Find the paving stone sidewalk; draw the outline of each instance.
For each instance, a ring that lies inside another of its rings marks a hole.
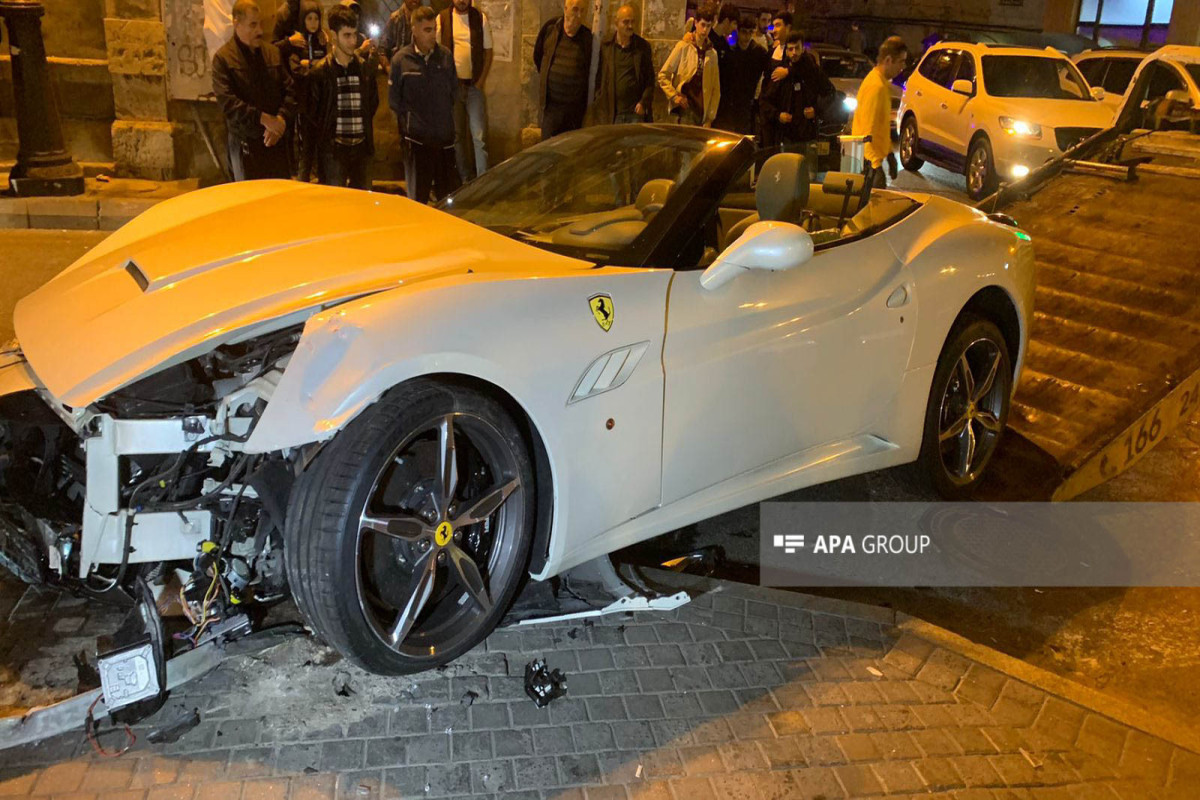
[[[358,671],[315,642],[299,637],[273,650],[229,662],[176,694],[156,717],[137,727],[138,744],[119,759],[98,757],[80,732],[0,753],[0,796],[148,800],[219,798],[413,798],[457,796],[540,798],[739,798],[950,797],[962,800],[1010,798],[1192,798],[1200,796],[1200,756],[1091,711],[891,626],[883,613],[831,612],[828,600],[735,584],[704,581],[705,593],[674,613],[621,615],[578,624],[503,629],[449,668],[413,676],[381,678]],[[113,628],[114,612],[31,591],[14,608],[0,633],[0,658],[19,675],[31,671],[66,682],[75,672],[69,654],[94,645],[93,636]],[[568,674],[568,694],[541,711],[523,694],[523,667],[537,655]],[[190,708],[199,708],[203,722],[174,744],[148,745],[147,732]]]

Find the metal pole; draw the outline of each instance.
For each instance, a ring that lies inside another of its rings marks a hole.
[[[1155,0],[1148,0],[1146,14],[1140,40],[1140,48],[1144,50],[1147,49],[1149,42],[1149,36],[1155,4]]]
[[[0,0],[0,17],[4,20],[9,36],[19,145],[16,164],[11,172],[9,194],[19,196],[42,195],[76,195],[84,192],[84,179],[82,170],[65,149],[61,125],[48,71],[40,20],[44,13],[42,3],[37,0]]]
[[[1093,44],[1098,46],[1099,35],[1099,31],[1103,10],[1104,0],[1097,0],[1097,6],[1095,20],[1093,26]]]

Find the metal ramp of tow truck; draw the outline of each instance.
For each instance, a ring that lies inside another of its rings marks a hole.
[[[979,203],[977,209],[1010,215],[1033,238],[1037,284],[1028,352],[1009,418],[1009,427],[1054,461],[1051,499],[1067,500],[1124,472],[1194,412],[1200,392],[1200,134],[1135,130],[1123,136],[1113,129],[1095,135],[1055,161]]]

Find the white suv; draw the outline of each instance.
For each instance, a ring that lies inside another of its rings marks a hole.
[[[1073,63],[1058,51],[986,44],[940,43],[929,49],[906,83],[899,112],[901,161],[906,169],[918,171],[926,160],[966,174],[969,196],[977,200],[995,191],[1000,181],[1018,179],[1098,131],[1111,125],[1114,110],[1100,101],[1104,90],[1090,87]]]

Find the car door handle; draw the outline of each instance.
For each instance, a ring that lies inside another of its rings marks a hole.
[[[894,289],[887,299],[886,303],[887,307],[892,309],[899,308],[907,304],[909,297],[908,291],[905,285],[900,285]]]

